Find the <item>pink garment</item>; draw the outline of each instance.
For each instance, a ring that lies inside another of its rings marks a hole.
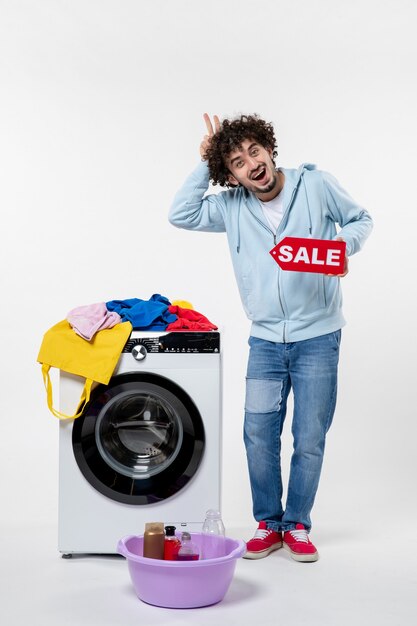
[[[92,339],[96,332],[112,327],[121,322],[121,316],[117,313],[108,311],[104,302],[81,306],[75,308],[69,312],[66,319],[70,324],[75,332],[83,338],[89,341]]]

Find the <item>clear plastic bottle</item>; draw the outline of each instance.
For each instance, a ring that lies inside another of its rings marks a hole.
[[[199,560],[199,551],[196,545],[192,542],[190,533],[183,531],[181,538],[181,546],[176,556],[176,560],[180,561],[184,561]]]
[[[219,510],[209,509],[206,514],[206,518],[203,525],[202,532],[202,559],[215,558],[225,556],[226,550],[225,528]]]

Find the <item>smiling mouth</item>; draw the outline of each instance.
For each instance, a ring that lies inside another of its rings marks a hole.
[[[266,169],[267,168],[263,167],[254,175],[252,175],[252,180],[253,180],[257,182],[262,181],[266,175]]]

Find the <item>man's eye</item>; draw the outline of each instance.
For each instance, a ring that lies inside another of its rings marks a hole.
[[[240,168],[243,166],[243,161],[238,161],[236,164],[237,167]]]
[[[251,152],[251,156],[257,156],[259,152],[259,151],[260,150],[256,149]]]

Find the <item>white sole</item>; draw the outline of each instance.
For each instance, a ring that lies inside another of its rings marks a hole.
[[[271,547],[259,552],[253,552],[247,551],[243,556],[244,559],[254,560],[263,558],[267,556],[272,552],[281,548],[283,544],[282,543],[278,543],[271,546]]]
[[[318,552],[316,551],[315,553],[311,554],[301,555],[291,550],[291,549],[284,541],[283,545],[284,549],[288,551],[293,559],[299,562],[314,562],[318,560],[319,556]]]

